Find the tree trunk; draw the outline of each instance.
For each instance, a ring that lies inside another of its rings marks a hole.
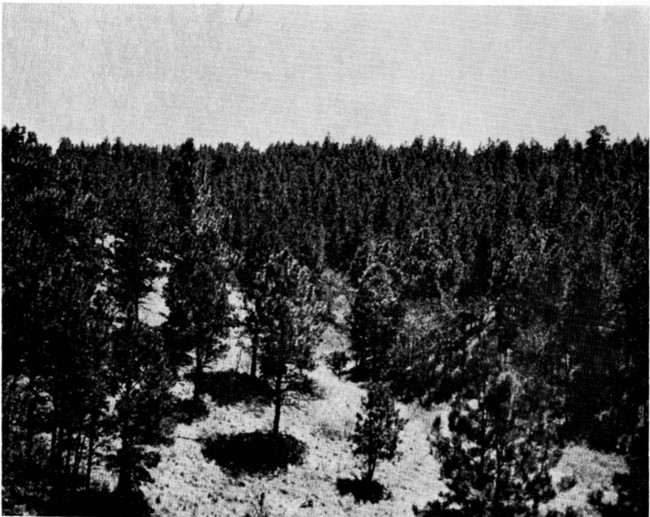
[[[122,445],[118,453],[119,473],[118,483],[115,491],[122,494],[131,492],[133,488],[132,469],[132,447],[130,433],[128,429],[128,424],[123,424],[121,432]]]
[[[51,471],[56,472],[57,466],[57,453],[59,446],[58,442],[60,429],[59,428],[59,400],[58,393],[55,391],[52,395],[52,403],[53,407],[52,418],[52,427],[50,444],[49,461]]]
[[[66,432],[65,453],[64,472],[66,476],[70,475],[70,471],[71,457],[73,453],[74,445],[74,434],[72,430],[68,428]]]
[[[201,400],[201,396],[203,393],[203,377],[204,361],[202,347],[199,345],[197,345],[196,350],[196,361],[194,379],[194,392],[193,399],[195,403],[199,403]]]
[[[257,361],[258,351],[259,333],[256,331],[253,335],[251,341],[252,341],[251,356],[251,362],[250,373],[251,377],[256,378],[257,372]]]
[[[120,427],[121,449],[117,452],[118,468],[118,483],[116,488],[116,492],[124,494],[132,491],[134,486],[132,471],[133,473],[133,435],[131,431],[132,416],[131,399],[131,386],[124,391],[124,401],[123,408],[119,415],[120,421]]]
[[[368,469],[364,478],[365,482],[369,483],[372,481],[376,467],[376,459],[372,458],[369,458],[368,463]]]
[[[81,462],[81,458],[83,449],[84,439],[80,430],[77,435],[76,442],[75,454],[74,455],[73,474],[75,478],[79,475],[79,470]]]
[[[279,433],[279,427],[281,411],[282,399],[282,375],[278,374],[276,377],[275,388],[274,390],[275,394],[275,410],[272,434],[277,437]]]
[[[32,391],[28,404],[27,414],[25,422],[27,435],[26,438],[26,457],[27,461],[31,462],[33,453],[35,432],[35,428],[36,394],[31,385]],[[34,383],[30,381],[30,385]]]
[[[96,434],[97,420],[96,416],[96,412],[93,412],[90,425],[89,434],[88,453],[86,469],[86,482],[85,480],[86,489],[90,488],[92,470],[92,466],[94,451]]]

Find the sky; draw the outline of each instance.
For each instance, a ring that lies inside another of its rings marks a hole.
[[[533,139],[549,147],[562,136],[583,141],[592,127],[606,124],[612,139],[648,137],[649,8],[645,7],[333,6],[311,6],[8,4],[2,5],[2,125],[21,124],[55,149],[61,137],[92,143],[120,136],[124,142],[177,145],[192,136],[197,144],[250,143],[259,149],[278,141],[321,141],[326,135],[338,142],[370,136],[385,146],[412,142],[419,135],[460,142],[471,151],[491,139],[507,140],[513,145]]]

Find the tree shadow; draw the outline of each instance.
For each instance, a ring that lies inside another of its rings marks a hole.
[[[224,406],[233,405],[241,402],[250,404],[251,403],[266,405],[270,404],[272,397],[272,391],[268,383],[261,379],[252,376],[246,373],[240,372],[233,370],[225,370],[227,371],[205,372],[205,379],[206,392],[218,406]]]
[[[124,494],[113,493],[105,484],[92,486],[88,489],[64,493],[52,498],[49,502],[46,514],[50,515],[73,516],[92,516],[105,517],[121,515],[126,515],[136,517],[149,517],[154,514],[142,491],[138,490]]]
[[[351,478],[338,478],[336,483],[339,493],[343,496],[351,493],[357,503],[366,502],[375,503],[392,498],[391,492],[385,488],[382,484],[375,480],[368,481],[360,478],[355,477]]]
[[[203,439],[203,446],[202,451],[206,459],[214,461],[232,475],[237,476],[241,474],[259,474],[266,475],[285,470],[288,465],[301,465],[307,452],[307,447],[305,443],[290,435],[282,433],[276,436],[270,433],[259,431],[248,433],[242,433],[230,435],[216,434]]]

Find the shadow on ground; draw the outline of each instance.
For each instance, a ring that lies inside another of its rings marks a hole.
[[[133,517],[150,517],[154,513],[140,490],[131,493],[120,495],[109,490],[106,485],[92,487],[91,489],[74,492],[54,497],[50,500],[47,510],[47,515],[76,516],[99,516],[104,517],[121,515]]]
[[[280,434],[276,436],[270,433],[256,431],[256,432],[227,435],[223,434],[216,434],[203,439],[203,453],[206,459],[214,461],[223,468],[233,475],[248,474],[271,474],[277,471],[285,470],[288,465],[302,464],[308,448],[305,443],[288,434]]]
[[[337,478],[337,489],[342,496],[352,494],[357,503],[364,502],[377,503],[383,500],[390,499],[392,495],[382,484],[375,480],[368,481],[355,477],[351,478]]]

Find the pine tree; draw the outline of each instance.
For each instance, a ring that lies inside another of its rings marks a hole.
[[[322,327],[318,321],[322,308],[316,300],[315,291],[309,279],[309,272],[305,267],[301,267],[287,249],[270,257],[260,276],[259,282],[262,287],[258,301],[256,313],[260,330],[261,358],[261,373],[272,385],[275,408],[272,433],[278,435],[282,403],[286,393],[291,391],[300,390],[304,384],[305,372],[314,368],[313,351],[322,331]]]
[[[397,447],[400,442],[399,435],[403,429],[406,421],[400,418],[395,405],[395,401],[387,384],[383,383],[371,383],[368,387],[368,393],[362,404],[362,413],[358,413],[354,432],[350,439],[354,443],[353,454],[362,457],[363,472],[363,481],[371,484],[376,469],[380,461],[385,460],[391,461],[396,457]]]
[[[638,422],[632,434],[627,437],[627,442],[624,446],[626,461],[630,470],[626,473],[616,473],[613,478],[617,493],[617,499],[615,503],[607,503],[603,501],[603,493],[601,489],[591,493],[589,499],[590,504],[596,508],[603,517],[639,517],[648,515],[648,407],[647,403],[639,408],[638,417]]]
[[[184,229],[180,239],[182,245],[174,261],[165,291],[168,306],[170,310],[169,317],[165,325],[165,332],[169,347],[177,364],[185,362],[184,356],[191,349],[194,353],[194,402],[198,405],[205,390],[203,369],[209,361],[225,353],[226,346],[223,340],[230,325],[230,309],[227,284],[233,256],[221,236],[224,216],[214,204],[210,191],[203,188],[199,194],[196,205],[192,209],[190,225]]]
[[[107,375],[105,368],[109,314],[98,287],[105,279],[96,198],[83,190],[80,166],[83,162],[67,139],[63,139],[55,157],[50,157],[49,147],[39,145],[33,132],[24,137],[24,128],[16,127],[10,132],[3,128],[3,231],[3,384],[8,393],[3,401],[7,425],[3,427],[5,471],[13,473],[6,482],[10,495],[21,474],[36,473],[40,478],[36,483],[55,487],[55,497],[80,488],[83,483],[82,471],[86,468],[86,486],[91,470],[98,425],[106,407]],[[37,457],[36,451],[44,447],[43,432],[50,433],[48,458]]]
[[[373,262],[367,268],[363,275],[349,316],[351,348],[355,355],[359,371],[362,376],[370,376],[371,380],[380,381],[386,370],[389,352],[395,341],[403,316],[403,309],[397,292],[385,266],[379,262]]]
[[[440,499],[429,504],[419,515],[429,517],[445,516],[466,517],[495,517],[536,516],[540,514],[540,505],[555,496],[549,471],[559,460],[561,454],[554,440],[553,421],[548,419],[548,413],[538,408],[532,412],[526,393],[514,374],[505,372],[489,379],[485,391],[476,399],[466,400],[456,397],[449,418],[450,437],[442,434],[439,418],[434,425],[432,445],[442,463],[442,472],[448,491],[440,494]]]
[[[121,444],[111,464],[119,473],[116,493],[126,504],[139,499],[139,484],[148,479],[145,467],[151,464],[144,445],[162,440],[166,434],[165,418],[173,376],[168,353],[159,332],[141,323],[139,317],[141,303],[150,290],[154,279],[159,274],[157,263],[161,255],[160,243],[156,241],[154,201],[148,195],[144,171],[133,169],[129,163],[120,163],[120,172],[123,176],[123,191],[111,193],[121,201],[114,200],[119,209],[115,211],[111,222],[115,233],[114,250],[111,266],[113,272],[107,292],[112,298],[118,312],[117,329],[113,336],[111,366],[113,390],[116,396],[117,423]]]

